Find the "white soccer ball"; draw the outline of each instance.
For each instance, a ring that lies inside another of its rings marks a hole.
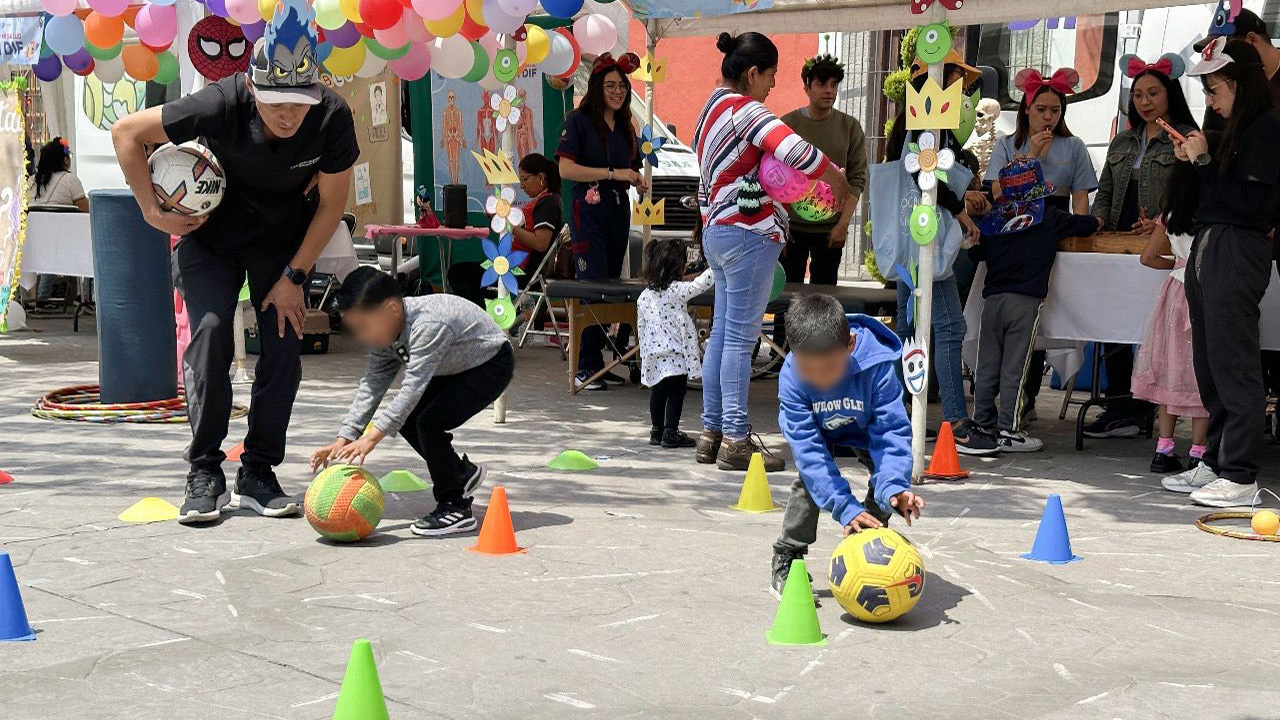
[[[153,186],[163,209],[185,215],[198,216],[206,215],[217,207],[224,195],[226,179],[222,168],[210,150],[195,142],[188,142],[178,145],[166,144],[155,151],[149,158],[149,163]]]

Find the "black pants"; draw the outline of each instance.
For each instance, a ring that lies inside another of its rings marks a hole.
[[[687,375],[679,375],[666,377],[650,388],[650,408],[652,428],[677,430],[687,389]]]
[[[175,286],[182,295],[190,320],[191,340],[182,360],[192,440],[184,458],[194,466],[218,467],[226,457],[220,447],[226,438],[233,397],[229,371],[234,358],[234,319],[238,298],[247,272],[251,301],[257,313],[261,350],[256,366],[242,462],[246,465],[274,466],[283,462],[292,408],[301,377],[300,339],[287,322],[284,337],[278,335],[276,309],[257,310],[295,252],[297,243],[271,248],[218,253],[196,238],[186,238],[176,247],[171,260]]]
[[[839,266],[842,258],[843,246],[836,248],[829,248],[829,234],[792,230],[779,260],[783,267],[787,283],[804,283],[807,269],[810,284],[833,286],[837,284]],[[786,347],[785,312],[775,313],[773,340],[781,347]]]
[[[629,202],[623,193],[610,189],[600,189],[600,203],[593,205],[580,198],[575,198],[572,204],[569,223],[576,278],[587,280],[613,279],[620,278],[629,241],[631,212]],[[591,375],[604,367],[602,351],[606,343],[605,327],[593,325],[583,331],[579,348],[578,370]],[[623,325],[616,339],[616,347],[620,350],[627,345],[630,335],[630,326]]]
[[[1242,484],[1255,483],[1258,470],[1256,455],[1263,428],[1265,401],[1259,339],[1259,304],[1269,284],[1273,241],[1260,232],[1232,226],[1214,225],[1199,231],[1192,246],[1186,272],[1186,290],[1192,330],[1194,368],[1202,401],[1210,414],[1206,461],[1220,477]]]
[[[401,430],[403,437],[426,462],[433,484],[433,492],[437,503],[469,508],[470,500],[461,497],[466,479],[463,475],[463,461],[454,450],[451,431],[462,425],[488,406],[504,392],[513,376],[514,356],[512,348],[507,343],[491,359],[476,367],[458,374],[436,376],[428,384],[418,404],[410,414]]]

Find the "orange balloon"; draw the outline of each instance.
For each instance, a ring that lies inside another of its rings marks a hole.
[[[158,72],[159,64],[156,55],[149,49],[142,45],[128,45],[123,48],[122,55],[125,72],[135,80],[146,81],[153,79]]]
[[[89,15],[84,22],[84,35],[87,42],[97,48],[112,48],[123,39],[124,31],[124,20],[120,17],[107,17],[95,12]]]

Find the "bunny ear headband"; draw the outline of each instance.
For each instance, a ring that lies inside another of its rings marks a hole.
[[[1077,71],[1072,68],[1062,68],[1056,71],[1048,78],[1044,78],[1039,71],[1032,68],[1028,68],[1018,72],[1014,79],[1014,86],[1024,92],[1024,102],[1029,103],[1039,92],[1045,86],[1064,95],[1075,94],[1075,87],[1080,81]]]
[[[1119,66],[1126,76],[1131,79],[1149,70],[1162,74],[1172,80],[1181,77],[1185,71],[1185,65],[1181,56],[1175,53],[1166,53],[1153,63],[1147,63],[1135,54],[1126,54],[1119,60]]]

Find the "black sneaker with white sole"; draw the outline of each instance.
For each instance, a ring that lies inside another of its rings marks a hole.
[[[772,560],[772,575],[769,592],[780,601],[789,575],[792,561],[800,556],[775,553]],[[812,574],[807,574],[809,579],[815,604],[819,604],[819,598],[812,584]]]
[[[414,523],[410,528],[411,532],[416,535],[428,537],[435,537],[470,532],[478,526],[469,503],[461,505],[442,504],[430,513]]]
[[[217,520],[221,515],[222,509],[228,502],[226,491],[226,478],[221,468],[197,468],[193,467],[187,477],[184,501],[177,522],[184,524],[206,523]]]
[[[1136,437],[1141,431],[1138,418],[1109,411],[1104,411],[1090,424],[1083,431],[1084,436],[1091,438],[1123,438]]]
[[[235,490],[232,494],[230,508],[249,510],[263,516],[276,518],[294,516],[300,514],[302,508],[296,499],[284,493],[273,470],[269,467],[247,467],[241,467],[237,475]]]
[[[487,469],[481,464],[472,463],[465,454],[462,457],[461,474],[465,479],[462,497],[468,499],[472,498],[478,489],[480,488],[487,476]]]
[[[981,456],[997,455],[1001,451],[994,436],[984,431],[971,419],[965,419],[953,424],[953,435],[957,452],[964,455]]]
[[[576,386],[579,390],[596,391],[603,391],[608,389],[608,386],[603,379],[598,378],[589,382],[586,381],[592,373],[582,372],[578,372],[575,377]]]

